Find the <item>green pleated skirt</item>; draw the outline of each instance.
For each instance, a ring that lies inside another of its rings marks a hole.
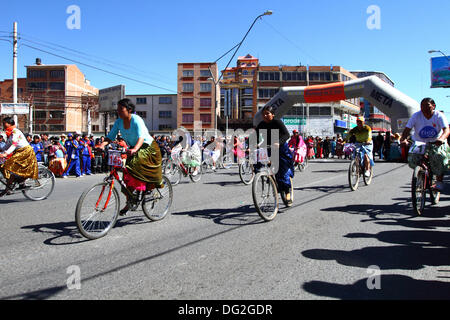
[[[154,140],[151,145],[144,143],[138,151],[126,160],[126,167],[128,171],[133,177],[137,179],[151,184],[155,184],[157,187],[162,185],[162,156],[158,144]]]

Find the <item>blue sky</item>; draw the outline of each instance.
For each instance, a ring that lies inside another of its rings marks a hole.
[[[127,94],[157,94],[176,93],[177,62],[209,62],[217,59],[240,41],[256,17],[267,10],[273,10],[273,15],[258,20],[237,54],[241,56],[249,53],[259,58],[262,65],[338,65],[350,70],[373,70],[385,72],[395,83],[396,88],[418,101],[427,96],[434,98],[440,110],[450,115],[450,89],[430,89],[430,58],[440,54],[429,54],[428,50],[440,50],[450,55],[449,24],[450,2],[446,0],[430,0],[426,1],[406,0],[387,1],[383,0],[326,0],[306,1],[302,0],[254,1],[232,0],[222,1],[206,0],[184,1],[125,1],[43,0],[39,1],[11,1],[0,10],[0,39],[4,39],[12,30],[13,22],[17,21],[21,36],[18,67],[19,77],[25,77],[25,66],[34,64],[36,56],[45,64],[61,64],[73,62],[27,47],[32,46],[68,58],[140,81],[132,81],[76,63],[95,87],[102,88],[125,83]],[[12,44],[0,40],[0,79],[12,78]],[[80,29],[67,29],[66,22],[71,15],[65,12],[70,5],[77,5],[81,11]],[[366,9],[373,4],[380,8],[380,29],[370,30],[366,24],[371,15]],[[224,68],[233,53],[219,61],[219,68]],[[235,57],[230,65],[237,64]]]

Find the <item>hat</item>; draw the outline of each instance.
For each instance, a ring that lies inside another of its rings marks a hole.
[[[74,136],[70,133],[68,133],[67,137],[71,137]]]
[[[61,134],[60,137],[68,137],[64,134]]]
[[[366,122],[365,121],[365,120],[363,116],[358,116],[356,121]]]
[[[295,130],[294,128],[293,133],[298,133],[298,130]]]

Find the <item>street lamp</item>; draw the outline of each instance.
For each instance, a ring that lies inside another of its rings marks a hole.
[[[440,53],[450,61],[450,58],[445,54],[441,51],[439,50],[429,50],[428,52],[429,54],[434,53]]]
[[[258,19],[262,18],[264,16],[273,14],[273,12],[272,10],[268,10],[261,14],[255,18],[255,19],[240,42],[234,52],[232,56],[224,69],[225,70],[226,70],[235,56],[237,52],[246,38],[249,33]],[[217,80],[216,84],[219,83],[223,75],[223,71]],[[228,115],[227,113],[226,120],[227,124],[226,127],[226,131],[229,131],[228,130]],[[227,132],[225,133],[227,136]]]

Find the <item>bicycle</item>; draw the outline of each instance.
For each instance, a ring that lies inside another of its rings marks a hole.
[[[0,194],[11,195],[20,190],[26,198],[33,201],[40,201],[45,199],[50,196],[54,189],[55,181],[55,177],[53,173],[46,167],[42,164],[38,163],[38,180],[29,179],[25,180],[24,184],[24,188],[19,188],[18,184],[16,183],[9,187],[7,185],[7,181],[1,173],[0,176]],[[7,161],[4,159],[0,159],[0,165]]]
[[[248,185],[252,183],[255,176],[254,167],[253,165],[248,158],[243,158],[243,159],[239,165],[239,172],[240,180],[246,185]]]
[[[254,204],[257,211],[261,218],[266,221],[270,221],[274,219],[278,212],[279,208],[279,204],[278,193],[280,193],[282,200],[286,207],[291,207],[294,199],[293,188],[293,181],[290,177],[291,184],[290,195],[292,200],[288,201],[284,192],[279,191],[274,173],[273,173],[266,149],[259,149],[254,152],[254,162],[258,161],[263,167],[256,173],[252,182],[252,195]]]
[[[131,211],[136,211],[140,204],[146,217],[152,221],[158,221],[163,219],[169,211],[173,200],[173,193],[172,186],[168,178],[163,175],[163,188],[157,188],[153,185],[147,184],[145,191],[129,191],[124,181],[119,177],[118,172],[123,170],[123,163],[120,155],[125,153],[117,150],[108,150],[108,165],[112,166],[111,171],[104,181],[93,185],[84,191],[78,200],[75,213],[75,218],[77,227],[80,233],[85,237],[92,240],[100,238],[106,235],[114,226],[119,215],[120,207],[120,201],[119,194],[115,186],[115,180],[119,183],[126,194],[127,192],[127,205]]]
[[[432,143],[427,143],[415,141],[409,149],[409,153],[422,155],[421,156],[420,164],[414,168],[411,183],[411,193],[414,213],[418,215],[422,214],[425,208],[426,196],[426,192],[429,191],[430,201],[433,206],[434,205],[438,204],[440,199],[440,191],[432,187],[436,181],[436,175],[432,172],[428,152],[428,147],[432,145]]]
[[[357,144],[352,144],[353,146],[350,157],[351,159],[348,171],[348,179],[350,187],[352,191],[356,191],[358,187],[360,178],[362,174],[365,185],[370,185],[373,177],[373,169],[370,165],[370,176],[367,178],[365,174],[364,157],[361,157],[361,149],[363,144],[355,143]]]
[[[202,166],[193,166],[184,164],[188,161],[193,161],[193,155],[189,150],[185,151],[180,149],[181,150],[172,150],[171,159],[166,166],[165,170],[163,172],[170,180],[171,184],[174,186],[178,184],[181,180],[182,176],[188,176],[194,183],[200,181],[202,173]],[[185,163],[182,161],[185,160]],[[197,170],[197,173],[194,172]]]

